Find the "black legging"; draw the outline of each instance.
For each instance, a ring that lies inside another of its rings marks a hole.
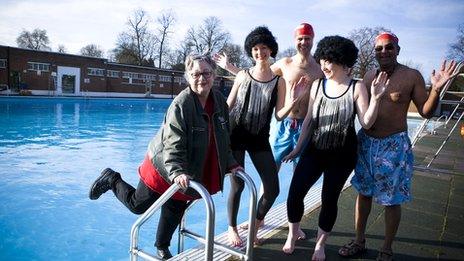
[[[321,207],[318,224],[320,228],[327,232],[331,231],[335,223],[337,215],[338,208],[337,204],[339,196],[344,184],[355,166],[357,157],[356,144],[352,142],[341,149],[335,150],[318,150],[308,144],[299,161],[295,170],[291,183],[287,200],[287,211],[288,221],[292,223],[300,222],[304,212],[304,198],[309,190],[320,177],[324,173],[321,201]]]
[[[265,216],[272,206],[279,193],[279,182],[277,173],[277,169],[271,150],[265,150],[263,151],[248,151],[251,159],[258,173],[263,184],[264,192],[263,196],[258,200],[257,214],[256,218],[259,220],[263,220]],[[241,194],[244,188],[244,181],[237,177],[231,176],[231,188],[228,200],[228,211],[229,225],[234,227],[237,226],[237,218]],[[235,158],[240,165],[244,166],[245,150],[232,151]]]
[[[118,179],[115,183],[113,188],[112,188],[115,195],[130,211],[136,214],[143,214],[160,196],[160,194],[147,187],[141,179],[136,190],[132,186],[121,179]],[[180,222],[184,212],[188,205],[186,201],[175,200],[171,198],[161,207],[161,213],[157,229],[155,246],[159,248],[164,248],[169,247],[172,236]]]

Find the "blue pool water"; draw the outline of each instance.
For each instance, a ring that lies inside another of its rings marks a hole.
[[[0,102],[0,196],[2,203],[0,207],[0,260],[127,260],[130,237],[130,229],[137,216],[131,213],[109,192],[96,201],[88,200],[88,188],[103,168],[110,167],[122,173],[124,179],[135,186],[138,181],[137,168],[143,159],[147,144],[159,127],[171,100],[77,99],[13,98],[1,97]],[[227,181],[225,191],[214,196],[216,211],[216,235],[227,230],[226,205],[229,185]],[[140,243],[143,249],[152,249],[158,219],[158,214],[142,227]],[[189,213],[188,228],[203,234],[205,215],[201,201]],[[281,176],[281,193],[277,202],[283,202],[286,198],[291,175],[291,164],[284,164]],[[245,191],[238,222],[246,221],[248,196]],[[256,172],[247,158],[247,171],[259,186]],[[171,251],[177,251],[177,234],[172,242]],[[186,248],[197,244],[191,240],[187,239]]]
[[[1,97],[0,102],[0,196],[2,203],[0,207],[0,260],[127,260],[128,256],[130,227],[138,216],[131,213],[109,192],[96,201],[88,200],[88,188],[103,168],[110,167],[122,173],[125,180],[134,185],[138,182],[137,168],[143,159],[147,145],[161,124],[164,114],[172,100],[77,99],[12,98]],[[213,197],[216,208],[216,235],[227,230],[226,205],[229,183],[226,182],[225,191]],[[188,228],[203,235],[205,215],[201,201],[188,215]],[[152,249],[159,214],[142,227],[140,244],[143,249]],[[281,192],[275,204],[281,203],[286,199],[292,171],[292,164],[283,164],[280,175]],[[239,222],[245,221],[248,211],[248,192],[243,193]],[[247,171],[259,186],[258,177],[248,157],[245,162]],[[172,241],[171,251],[176,252],[177,234]],[[187,239],[186,248],[197,244],[191,240]],[[412,124],[417,125],[421,121],[417,120]]]

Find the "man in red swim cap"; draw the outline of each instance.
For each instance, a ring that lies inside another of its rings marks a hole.
[[[373,200],[377,203],[385,207],[385,234],[384,243],[378,254],[377,260],[393,260],[392,244],[401,220],[401,204],[411,200],[410,188],[413,171],[413,156],[407,128],[407,114],[411,100],[417,108],[420,115],[425,118],[431,118],[438,103],[440,91],[447,81],[452,78],[457,63],[444,61],[439,72],[433,71],[431,77],[432,87],[428,95],[425,86],[425,82],[420,72],[401,64],[397,60],[400,51],[399,40],[395,34],[388,32],[382,32],[375,39],[374,52],[380,68],[367,72],[363,80],[366,86],[371,86],[372,81],[379,72],[386,72],[389,78],[389,86],[381,99],[377,117],[373,126],[369,129],[361,129],[358,134],[358,160],[354,176],[351,181],[352,185],[359,193],[356,201],[355,220],[356,238],[341,248],[339,254],[345,257],[351,257],[365,251],[365,231]]]
[[[295,32],[294,33],[295,37],[302,35],[304,35],[309,36],[313,38],[314,37],[314,33],[313,29],[311,25],[307,23],[301,23],[300,25],[295,28]]]

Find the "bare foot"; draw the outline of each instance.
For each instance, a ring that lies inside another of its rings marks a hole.
[[[292,235],[288,234],[287,239],[282,249],[284,253],[288,254],[292,254],[294,250],[296,240],[305,240],[306,238],[306,234],[300,229],[302,228],[298,228],[298,230],[296,234],[296,238]]]
[[[256,247],[262,245],[264,241],[264,239],[256,237],[254,241],[254,246]]]
[[[230,245],[231,245],[234,247],[241,247],[243,244],[243,242],[240,236],[239,235],[236,227],[230,227],[229,225],[228,232],[228,237]]]
[[[247,230],[249,226],[249,225],[250,224],[246,223],[241,225],[238,227],[242,230]]]
[[[312,256],[312,261],[324,261],[326,259],[324,246],[317,246],[316,244],[316,247]]]
[[[298,230],[297,236],[297,240],[304,240],[306,239],[306,235],[302,229],[300,227]]]
[[[260,238],[258,238],[258,234],[259,228],[263,226],[264,222],[264,220],[261,220],[255,219],[255,234],[254,245],[257,246],[261,245],[262,244],[264,240]]]
[[[282,251],[286,254],[292,254],[294,251],[295,246],[295,242],[298,240],[302,240],[306,239],[306,235],[302,230],[300,226],[299,222],[295,223],[288,222],[289,228],[289,233],[288,233],[286,241],[282,249]]]
[[[282,249],[282,251],[286,254],[292,254],[294,250],[295,246],[295,243],[297,239],[294,239],[294,237],[290,235],[290,232],[287,237],[286,241]]]
[[[247,230],[249,226],[249,225],[250,224],[246,223],[241,225],[238,227],[242,230]],[[264,220],[261,221],[263,222],[260,222],[259,226],[256,226],[259,228],[264,225]]]

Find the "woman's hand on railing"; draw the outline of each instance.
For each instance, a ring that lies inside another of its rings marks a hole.
[[[181,174],[175,178],[174,179],[174,183],[178,184],[182,189],[187,189],[189,185],[189,183],[190,177],[188,175],[184,174]]]

